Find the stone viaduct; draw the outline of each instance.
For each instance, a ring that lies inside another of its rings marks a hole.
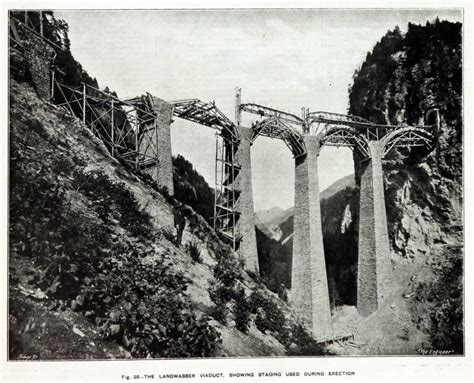
[[[216,148],[216,191],[214,223],[216,230],[229,241],[245,262],[245,269],[258,273],[259,269],[256,241],[252,185],[251,145],[260,136],[281,139],[293,153],[295,164],[295,195],[291,303],[296,312],[317,338],[326,338],[332,335],[331,316],[321,222],[318,176],[318,156],[325,145],[348,147],[357,152],[363,167],[360,184],[359,244],[357,293],[357,308],[360,314],[366,316],[376,311],[386,296],[391,274],[391,267],[384,192],[382,161],[392,148],[423,146],[430,150],[435,146],[440,117],[435,109],[427,114],[431,125],[410,127],[374,124],[360,117],[324,112],[312,112],[302,107],[302,115],[298,116],[254,103],[241,103],[240,88],[235,94],[235,122],[230,121],[213,103],[205,103],[197,99],[167,102],[149,94],[131,99],[120,99],[84,84],[81,88],[74,89],[63,84],[51,69],[54,58],[49,47],[36,52],[20,35],[29,26],[25,23],[13,23],[12,35],[15,43],[9,47],[27,59],[39,95],[81,118],[106,144],[113,156],[137,170],[149,173],[162,189],[173,195],[173,182],[170,129],[174,116],[218,130]],[[242,127],[241,116],[243,112],[259,115],[259,120],[250,127]],[[36,46],[44,46],[44,41]]]
[[[362,170],[360,186],[359,242],[357,290],[357,309],[361,315],[367,316],[376,311],[387,294],[392,269],[390,255],[384,192],[382,161],[386,154],[395,147],[407,147],[424,146],[431,150],[436,140],[436,125],[414,127],[378,125],[358,117],[324,112],[311,112],[304,108],[301,117],[256,104],[241,104],[239,89],[236,95],[236,116],[234,124],[212,103],[205,103],[196,99],[168,102],[149,95],[145,97],[128,100],[115,100],[115,107],[133,106],[136,110],[143,110],[151,116],[143,121],[138,121],[132,130],[137,136],[136,159],[146,155],[150,158],[134,164],[139,169],[148,171],[160,186],[173,193],[170,129],[174,116],[213,128],[219,131],[216,147],[215,229],[232,245],[244,262],[246,269],[258,274],[259,268],[256,240],[252,182],[251,145],[260,136],[282,139],[293,154],[295,163],[295,195],[291,298],[291,306],[315,336],[321,339],[330,338],[332,334],[331,316],[321,220],[318,178],[318,157],[324,146],[348,147],[357,152],[362,161]],[[257,114],[261,120],[249,127],[241,126],[241,112]],[[116,136],[128,134],[117,130]],[[85,110],[94,106],[86,102]],[[102,139],[111,141],[105,134]],[[98,128],[92,124],[95,131],[100,132]],[[152,128],[143,129],[142,124]],[[82,102],[88,97],[82,95]]]

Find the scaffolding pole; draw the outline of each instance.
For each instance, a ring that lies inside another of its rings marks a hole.
[[[83,84],[83,106],[82,110],[83,114],[82,118],[83,116],[82,122],[83,120],[83,124],[86,124],[86,86],[87,85]]]

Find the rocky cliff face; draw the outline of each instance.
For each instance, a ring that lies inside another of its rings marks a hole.
[[[451,241],[447,237],[459,234],[462,216],[462,118],[461,25],[437,21],[425,26],[410,25],[407,34],[403,37],[397,29],[389,33],[379,42],[355,76],[350,95],[350,113],[368,118],[375,123],[423,125],[425,112],[431,108],[439,108],[441,117],[441,128],[436,149],[428,155],[419,150],[406,151],[400,150],[392,153],[385,165],[388,219],[391,232],[392,247],[399,255],[412,255],[419,250],[426,250],[434,240]],[[356,163],[356,176],[359,169]]]
[[[461,25],[437,21],[422,27],[411,24],[406,35],[402,36],[397,29],[389,33],[379,42],[355,76],[350,95],[350,113],[368,118],[373,122],[395,124],[424,124],[424,112],[432,108],[439,108],[441,117],[441,125],[436,149],[427,155],[420,150],[400,150],[392,152],[385,164],[386,200],[393,252],[403,256],[412,256],[420,251],[425,252],[435,242],[457,242],[462,231],[462,111],[461,54]],[[356,174],[359,169],[356,162]]]
[[[424,124],[425,111],[438,107],[441,118],[441,125],[436,148],[428,154],[421,149],[400,149],[391,152],[384,163],[384,178],[387,215],[396,285],[395,289],[405,284],[410,296],[409,313],[416,326],[430,334],[432,345],[462,351],[462,247],[463,243],[462,116],[462,41],[460,24],[437,20],[424,26],[410,24],[406,34],[402,35],[398,29],[387,33],[368,55],[361,67],[354,75],[354,81],[350,91],[350,113],[364,117],[376,123],[393,124]],[[411,280],[404,279],[401,274],[408,264],[411,268]],[[355,160],[356,178],[357,185],[360,168]]]

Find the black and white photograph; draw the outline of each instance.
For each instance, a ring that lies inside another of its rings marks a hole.
[[[53,378],[72,361],[85,373],[91,361],[97,371],[108,368],[108,381],[162,381],[315,382],[329,378],[350,380],[364,376],[355,363],[368,367],[397,360],[400,371],[390,370],[392,378],[417,375],[402,366],[410,362],[435,375],[426,365],[445,363],[460,374],[451,379],[468,379],[468,327],[465,234],[465,164],[466,91],[473,85],[466,82],[466,10],[463,6],[423,7],[291,7],[186,7],[100,8],[89,6],[46,8],[19,3],[3,4],[6,68],[4,133],[6,209],[4,221],[5,335],[3,368],[7,382],[35,381],[34,369],[49,366],[40,376]],[[78,374],[69,381],[89,381]]]

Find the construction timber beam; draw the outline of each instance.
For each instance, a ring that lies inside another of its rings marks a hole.
[[[372,123],[368,120],[358,116],[341,114],[337,113],[322,111],[308,112],[306,117],[309,122],[321,122],[326,120],[344,122],[350,122],[357,123],[357,122],[370,124]]]
[[[53,49],[61,51],[65,51],[65,49],[49,39],[44,36],[43,29],[43,20],[42,11],[24,11],[24,21],[21,20],[17,17],[13,15],[10,16],[10,26],[14,26],[16,32],[23,28],[27,32],[35,35],[40,38],[52,47]],[[38,13],[40,20],[39,25],[34,25],[27,13]],[[20,34],[16,33],[15,38],[19,44],[23,44],[24,38],[21,38]]]
[[[214,102],[210,102],[206,103],[198,99],[187,99],[185,100],[179,100],[170,102],[174,107],[173,114],[177,117],[221,131],[226,131],[226,134],[230,134],[231,138],[237,141],[239,138],[234,125],[217,107]]]
[[[240,104],[240,111],[244,111],[250,113],[258,115],[261,117],[277,117],[280,121],[301,126],[305,126],[305,121],[301,118],[293,114],[279,110],[269,107],[253,103],[246,103],[244,104]]]
[[[238,203],[240,198],[241,190],[238,186],[238,179],[241,172],[241,167],[238,162],[237,158],[238,152],[238,144],[233,140],[228,137],[227,131],[224,131],[216,135],[215,188],[214,219],[214,228],[231,244],[233,249],[237,251],[240,247],[242,239],[239,232],[241,212],[239,208]]]

